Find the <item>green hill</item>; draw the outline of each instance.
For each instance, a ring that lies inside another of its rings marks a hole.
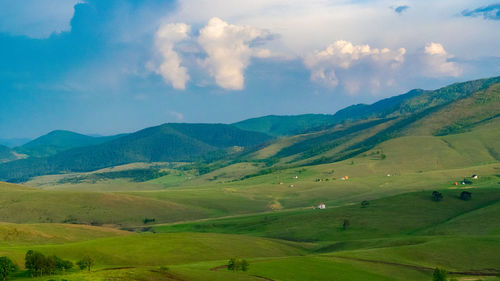
[[[360,203],[336,208],[328,208],[324,210],[310,209],[281,212],[212,220],[167,226],[157,226],[152,229],[157,232],[199,232],[232,233],[260,236],[295,241],[341,241],[395,237],[412,234],[427,235],[432,234],[461,235],[465,234],[472,235],[487,233],[492,234],[499,231],[498,223],[500,219],[494,215],[488,220],[491,224],[487,231],[480,228],[483,223],[479,218],[480,214],[497,210],[500,199],[500,192],[496,189],[474,189],[469,191],[473,194],[474,200],[466,201],[460,200],[459,196],[462,190],[450,190],[442,191],[444,198],[442,202],[435,202],[431,200],[431,191],[411,193],[370,201],[366,208],[362,208]],[[358,242],[352,244],[346,243],[329,246],[330,250],[348,249]],[[345,231],[342,227],[344,218],[350,221],[349,231]],[[460,223],[461,217],[471,224]]]
[[[25,180],[33,176],[71,171],[78,172],[92,171],[102,168],[136,162],[189,162],[203,159],[220,158],[230,153],[237,152],[245,148],[256,146],[271,140],[270,136],[261,133],[245,131],[229,125],[219,124],[165,124],[160,126],[148,128],[101,144],[71,149],[64,151],[52,156],[41,158],[31,158],[0,165],[0,179],[11,181],[20,181]]]
[[[244,120],[233,124],[231,124],[241,129],[252,131],[260,132],[275,136],[284,136],[297,134],[320,127],[326,127],[337,123],[337,119],[333,115],[319,114],[302,114],[304,115],[286,116],[282,116],[272,115]]]
[[[340,110],[333,115],[325,114],[308,114],[292,116],[280,116],[272,115],[244,120],[233,124],[242,129],[260,132],[276,136],[288,136],[313,131],[318,131],[334,125],[346,122],[374,118],[385,118],[406,115],[416,113],[434,107],[446,104],[453,101],[467,96],[475,92],[483,90],[500,81],[500,77],[483,79],[454,84],[437,90],[429,90],[415,89],[404,94],[384,99],[370,105],[364,104],[353,105]]]
[[[0,145],[0,163],[8,162],[11,161],[19,159],[19,157],[13,150],[6,146]]]
[[[24,154],[34,157],[44,157],[56,154],[63,151],[73,148],[81,147],[100,144],[123,136],[125,135],[120,135],[101,137],[93,137],[69,131],[57,130],[49,133],[27,143],[14,149],[19,153]]]
[[[464,132],[489,121],[495,123],[500,112],[500,77],[453,84],[433,91],[413,90],[406,94],[385,99],[370,105],[358,105],[347,108],[331,115],[270,116],[242,121],[233,126],[221,124],[167,124],[150,128],[100,144],[69,149],[48,157],[20,160],[0,165],[0,179],[11,181],[25,181],[34,176],[66,172],[85,172],[107,167],[137,162],[192,162],[196,161],[215,162],[208,168],[199,166],[208,171],[236,162],[255,161],[263,163],[267,166],[286,167],[323,164],[344,160],[364,153],[389,140],[404,136],[438,135],[442,136],[453,133]],[[65,132],[56,132],[29,143],[22,147],[49,148],[56,146],[61,147],[70,143],[78,145],[88,142],[89,137]],[[283,135],[301,132],[307,132],[299,136],[283,137],[272,143],[269,135],[255,131],[263,131],[275,135]],[[496,154],[495,143],[484,143],[484,148]],[[264,144],[270,144],[267,148]]]
[[[267,148],[250,155],[249,159],[266,159],[282,164],[301,165],[312,165],[333,162],[349,158],[363,153],[386,141],[403,136],[427,136],[438,135],[442,136],[454,133],[466,132],[476,126],[489,122],[497,123],[500,112],[500,77],[454,84],[434,91],[414,91],[404,95],[386,99],[369,106],[355,106],[339,111],[336,115],[343,116],[344,122],[329,129],[303,135],[299,137],[290,137],[278,140],[278,145],[274,145],[274,151],[270,154]],[[489,139],[489,143],[484,143],[487,149],[495,147],[495,139]],[[258,155],[265,155],[264,158]]]

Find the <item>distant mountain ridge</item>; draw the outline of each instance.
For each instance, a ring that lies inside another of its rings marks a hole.
[[[287,116],[271,115],[244,120],[233,124],[232,125],[244,130],[254,131],[264,133],[275,136],[284,136],[288,135],[299,134],[312,128],[327,126],[329,126],[335,123],[336,119],[333,115],[323,114],[304,114],[302,115],[291,115]]]
[[[8,162],[9,161],[16,160],[17,158],[13,152],[10,148],[6,146],[0,145],[0,163]]]
[[[415,89],[403,94],[384,99],[369,105],[365,104],[352,105],[338,111],[334,115],[322,114],[310,114],[291,116],[276,116],[272,115],[244,120],[233,124],[242,129],[261,132],[276,136],[285,136],[314,131],[318,131],[344,122],[361,120],[371,118],[385,118],[406,115],[416,113],[432,107],[442,105],[467,96],[475,92],[486,89],[493,84],[500,82],[500,77],[495,77],[453,84],[436,90],[429,90]]]
[[[37,138],[19,147],[15,148],[16,153],[25,154],[32,157],[43,157],[50,156],[69,149],[100,144],[120,137],[127,134],[122,134],[118,135],[101,137],[94,137],[64,130],[56,130],[50,132],[47,134]]]
[[[238,150],[262,144],[273,138],[261,133],[242,130],[233,126],[222,124],[179,124],[171,123],[149,128],[100,144],[70,149],[51,156],[39,158],[34,157],[7,163],[0,165],[0,179],[12,181],[21,181],[34,176],[46,174],[74,171],[80,172],[89,171],[112,166],[136,162],[187,162],[223,156],[231,152],[232,147],[238,147]]]
[[[10,148],[12,148],[20,146],[25,144],[32,140],[31,139],[25,138],[0,138],[0,145],[6,146]]]
[[[294,116],[267,116],[245,120],[232,125],[222,124],[198,124],[170,123],[145,129],[101,143],[67,149],[45,157],[33,157],[0,164],[0,180],[9,181],[23,181],[35,176],[65,172],[85,172],[113,166],[137,162],[195,162],[216,163],[218,159],[227,164],[236,161],[262,161],[268,166],[278,165],[313,165],[338,161],[356,156],[388,140],[405,136],[424,136],[443,135],[464,132],[475,126],[500,120],[500,77],[495,77],[454,84],[435,90],[413,90],[405,94],[385,99],[369,105],[356,105],[345,108],[332,115],[318,114],[310,114]],[[44,147],[71,145],[80,145],[96,138],[68,132],[59,131],[30,142],[26,147]],[[489,138],[484,144],[491,153],[500,155],[495,144]],[[264,157],[254,157],[260,148],[266,149],[266,144],[271,144],[273,153],[266,152]],[[54,138],[54,135],[67,137]],[[272,136],[281,136],[277,140]]]

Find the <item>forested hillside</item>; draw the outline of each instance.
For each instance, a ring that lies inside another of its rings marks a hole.
[[[49,133],[14,149],[19,153],[34,157],[43,157],[53,155],[66,150],[73,148],[94,145],[103,143],[120,137],[125,135],[120,135],[100,137],[93,137],[69,131],[57,130]]]
[[[245,131],[229,125],[219,124],[166,124],[139,131],[102,144],[71,149],[49,157],[24,159],[0,165],[0,179],[14,181],[21,181],[37,175],[74,171],[89,171],[112,166],[135,162],[189,162],[198,160],[220,158],[231,152],[240,151],[246,147],[259,145],[271,140],[270,136],[261,133]]]

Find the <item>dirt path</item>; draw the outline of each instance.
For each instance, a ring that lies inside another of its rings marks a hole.
[[[126,266],[128,267],[122,267],[106,268],[98,270],[99,271],[109,271],[116,270],[129,269],[133,269],[137,267]]]
[[[216,267],[210,268],[210,271],[217,271],[223,269],[227,269],[227,265],[221,265]],[[253,277],[254,277],[267,281],[276,281],[274,280],[263,276],[255,275],[249,275]]]
[[[152,272],[161,274],[168,278],[172,280],[179,281],[187,281],[183,279],[168,272],[157,270],[149,270]]]
[[[227,265],[221,265],[216,267],[210,268],[210,271],[217,271],[221,269],[227,268]]]
[[[422,271],[434,271],[434,268],[419,266],[403,264],[393,262],[381,261],[365,259],[349,257],[330,255],[324,255],[324,256],[337,258],[342,259],[355,261],[372,263],[388,265],[404,268],[412,269]],[[459,275],[478,276],[498,276],[500,271],[496,269],[487,269],[488,271],[473,270],[469,271],[448,271],[449,274]]]
[[[259,278],[263,280],[270,281],[275,281],[275,280],[265,277],[257,275],[251,275],[251,276]]]

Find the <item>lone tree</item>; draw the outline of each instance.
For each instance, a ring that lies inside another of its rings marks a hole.
[[[369,201],[365,200],[361,202],[361,207],[364,208],[365,208],[370,205]]]
[[[471,200],[471,196],[472,196],[471,192],[466,191],[462,191],[460,195],[460,199],[466,201],[467,201]]]
[[[231,258],[228,263],[228,267],[227,265],[228,270],[233,271],[239,271],[239,270],[243,271],[247,271],[249,266],[249,264],[247,260],[243,259]]]
[[[432,194],[432,200],[438,202],[442,200],[443,198],[443,197],[442,193],[441,193],[437,191],[433,191]]]
[[[91,269],[91,268],[94,264],[94,260],[89,256],[85,256],[82,260],[78,261],[77,264],[81,270],[84,270],[86,267],[90,273]]]
[[[348,219],[344,219],[343,222],[343,229],[346,230],[347,230],[350,225],[350,223]]]
[[[9,258],[4,256],[5,257],[0,257],[0,276],[2,277],[3,281],[5,281],[8,276],[13,272],[15,272],[18,268],[16,264]]]
[[[436,268],[433,273],[433,281],[446,281],[447,279],[447,271],[444,269],[440,268]]]

